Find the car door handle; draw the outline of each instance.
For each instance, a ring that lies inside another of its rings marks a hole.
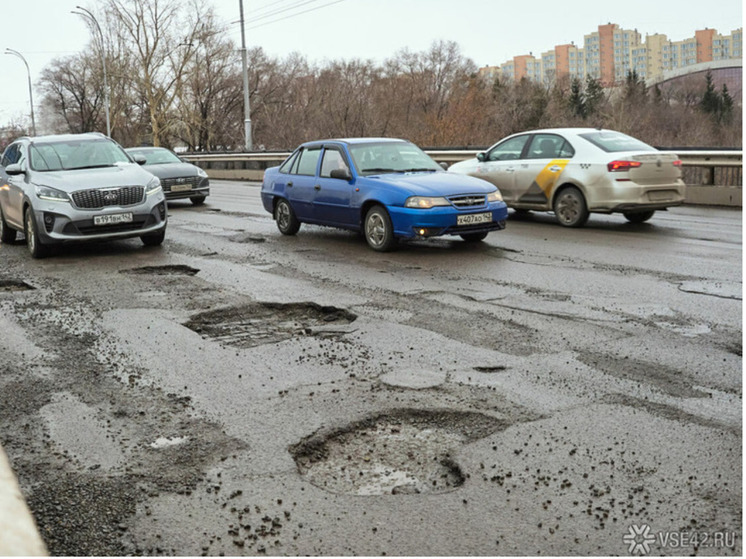
[[[321,190],[321,186],[317,184],[317,185],[314,186],[314,188],[316,191],[320,191]]]
[[[286,185],[288,188],[293,186],[293,182],[292,181],[288,181]]]
[[[515,168],[506,168],[505,171],[509,173],[511,173],[515,172]]]

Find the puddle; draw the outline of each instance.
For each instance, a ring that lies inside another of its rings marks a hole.
[[[500,365],[495,366],[476,366],[472,368],[477,372],[486,373],[496,373],[506,371],[508,367]]]
[[[315,486],[336,494],[375,495],[438,494],[452,491],[464,484],[465,476],[454,457],[462,445],[505,428],[506,422],[483,414],[463,412],[413,410],[398,410],[367,419],[330,432],[318,432],[290,448],[301,476]]]
[[[212,338],[222,343],[244,348],[279,342],[296,337],[310,335],[327,338],[337,338],[349,332],[348,326],[358,316],[344,309],[307,302],[286,304],[276,303],[257,303],[244,306],[205,312],[194,316],[184,326],[206,337]]]
[[[230,237],[229,240],[236,243],[246,244],[247,243],[263,243],[266,241],[266,237],[258,236],[254,234],[240,233],[240,234]]]
[[[201,270],[184,265],[165,265],[163,266],[148,266],[124,270],[120,270],[120,273],[139,275],[183,275],[194,276]]]
[[[21,291],[34,290],[35,288],[29,285],[22,281],[18,280],[0,280],[0,292],[14,292]]]

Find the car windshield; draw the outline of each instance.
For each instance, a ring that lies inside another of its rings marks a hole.
[[[443,170],[436,162],[415,145],[408,142],[376,142],[376,143],[351,144],[349,150],[359,174],[363,176],[385,173],[428,172],[434,172]]]
[[[40,143],[35,143],[30,146],[29,153],[29,161],[31,169],[42,172],[68,170],[108,167],[121,163],[129,163],[130,160],[124,150],[112,141],[103,139],[61,141]]]
[[[162,164],[177,163],[181,163],[181,161],[174,153],[167,149],[162,148],[160,149],[130,149],[126,150],[131,156],[143,156],[146,160],[146,165]]]
[[[599,131],[581,134],[581,137],[606,152],[648,151],[656,151],[656,149],[634,138],[618,132],[608,131]]]

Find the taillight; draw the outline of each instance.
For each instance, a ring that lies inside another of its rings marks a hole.
[[[638,161],[616,160],[608,163],[607,167],[609,172],[618,172],[627,171],[633,168],[641,167],[642,163]]]
[[[673,163],[674,166],[677,167],[681,168],[682,166],[682,161],[680,160],[675,160]]]

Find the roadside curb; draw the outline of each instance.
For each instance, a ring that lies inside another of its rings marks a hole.
[[[4,451],[0,447],[0,557],[11,556],[47,556],[48,552],[41,538],[35,523],[23,497]]]

